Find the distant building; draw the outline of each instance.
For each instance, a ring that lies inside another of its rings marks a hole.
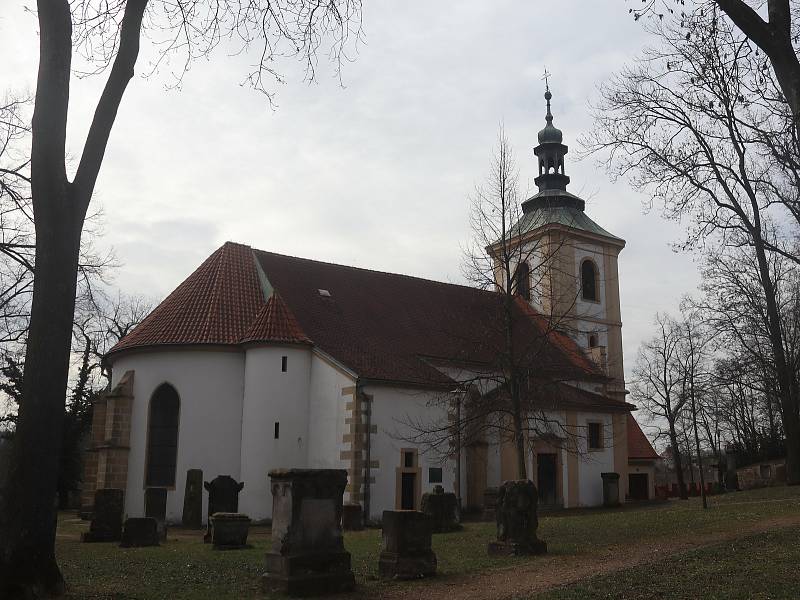
[[[516,477],[516,447],[496,431],[469,442],[459,456],[450,448],[443,459],[426,452],[425,444],[411,441],[410,421],[447,423],[449,408],[438,401],[495,360],[484,342],[500,334],[487,325],[497,304],[497,293],[457,285],[291,257],[226,242],[106,356],[113,369],[113,391],[95,406],[84,503],[97,487],[124,487],[127,514],[142,516],[146,487],[167,487],[167,519],[180,520],[187,469],[201,468],[207,480],[224,473],[244,482],[239,509],[257,520],[272,515],[267,471],[283,467],[340,468],[349,472],[345,501],[361,503],[370,517],[379,517],[383,509],[418,509],[422,493],[439,484],[458,492],[464,505],[481,506],[486,488]],[[585,201],[566,191],[562,133],[553,126],[548,90],[547,126],[538,134],[539,192],[522,204],[523,217],[511,233],[512,244],[546,241],[554,251],[560,271],[545,276],[545,288],[530,285],[535,274],[526,271],[514,309],[521,336],[539,336],[547,328],[543,315],[560,312],[571,325],[568,333],[548,333],[546,349],[531,367],[560,381],[545,402],[549,419],[561,427],[528,442],[527,466],[545,504],[569,507],[601,505],[603,471],[620,473],[621,496],[652,497],[655,454],[630,413],[624,386],[617,258],[626,243],[602,229],[584,213]],[[476,394],[501,394],[488,377]],[[567,440],[563,431],[574,431],[575,439]]]

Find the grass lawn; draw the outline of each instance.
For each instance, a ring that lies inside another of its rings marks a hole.
[[[65,513],[59,523],[57,550],[60,565],[69,584],[72,598],[157,599],[201,599],[250,598],[258,596],[258,582],[269,541],[267,529],[255,528],[251,537],[253,548],[239,551],[213,551],[197,533],[171,529],[168,542],[157,548],[122,549],[113,544],[80,544],[78,535],[88,526]],[[703,512],[697,499],[613,510],[572,511],[540,519],[540,537],[548,542],[550,555],[587,561],[608,550],[621,551],[632,543],[701,540],[708,535],[735,533],[769,519],[784,517],[800,517],[800,488],[776,488],[711,497],[712,508]],[[784,594],[795,586],[796,573],[787,569],[800,558],[800,549],[790,550],[800,532],[796,529],[737,539],[722,546],[701,549],[667,558],[656,565],[631,569],[588,580],[593,596],[581,586],[553,590],[546,598],[616,598],[697,597],[697,581],[713,579],[721,597],[732,598],[743,589],[741,582],[761,582],[776,592],[762,597],[800,597],[800,593]],[[419,585],[377,581],[377,559],[380,543],[380,530],[346,533],[345,545],[352,554],[355,576],[362,592],[390,591],[405,585],[417,596],[424,594],[424,586],[444,585],[468,574],[489,573],[494,569],[535,564],[536,558],[488,558],[485,544],[495,536],[493,523],[467,523],[463,532],[434,535],[434,547],[439,563],[439,577]],[[759,557],[764,556],[774,557],[768,571]],[[666,580],[672,588],[655,588]]]
[[[534,596],[535,600],[584,600],[603,599],[636,600],[657,598],[730,600],[743,599],[800,599],[800,579],[797,572],[800,562],[799,527],[792,527],[787,529],[754,535],[705,548],[668,556],[658,563],[622,570],[606,576],[587,579],[577,584]]]

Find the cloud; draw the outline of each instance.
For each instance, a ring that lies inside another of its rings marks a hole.
[[[352,63],[344,64],[342,88],[322,58],[314,85],[302,82],[302,65],[287,60],[280,65],[289,83],[276,87],[278,108],[272,111],[264,97],[240,85],[254,57],[217,52],[211,60],[196,62],[180,90],[165,90],[166,74],[131,81],[113,132],[96,192],[106,212],[106,244],[113,245],[122,264],[116,283],[128,291],[162,298],[220,244],[229,239],[267,250],[450,281],[460,281],[461,248],[469,237],[467,196],[485,175],[500,121],[516,150],[522,181],[533,187],[535,134],[544,124],[542,69],[550,70],[555,119],[571,149],[567,164],[572,190],[594,193],[587,212],[603,227],[628,241],[620,262],[626,364],[631,368],[639,342],[648,335],[655,310],[674,310],[681,295],[695,286],[698,278],[689,257],[674,254],[668,244],[681,236],[679,228],[653,214],[642,215],[641,198],[621,182],[612,184],[591,158],[577,163],[575,139],[592,125],[587,106],[596,88],[644,45],[647,36],[619,1],[510,2],[392,2],[385,0],[364,4],[365,42]],[[15,1],[0,22],[0,54],[9,60],[0,77],[0,87],[34,86],[38,48],[35,20]],[[78,156],[104,78],[74,79],[69,132],[69,152]]]

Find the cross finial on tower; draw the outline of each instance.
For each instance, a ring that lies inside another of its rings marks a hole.
[[[547,107],[546,120],[548,123],[552,123],[553,117],[551,111],[550,102],[552,95],[549,88],[549,78],[551,74],[545,67],[544,72],[542,79],[545,81],[546,87],[546,91],[544,96],[547,103]]]

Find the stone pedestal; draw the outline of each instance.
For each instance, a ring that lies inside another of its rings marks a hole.
[[[431,549],[432,533],[430,517],[421,511],[384,511],[382,517],[382,546],[379,561],[379,574],[381,578],[413,579],[436,575],[437,557]]]
[[[433,493],[423,494],[421,502],[421,511],[427,515],[430,519],[432,531],[435,533],[443,533],[462,529],[460,522],[460,513],[457,498],[454,493],[445,493],[442,486],[436,485]]]
[[[359,531],[364,529],[363,509],[360,504],[355,504],[349,503],[343,505],[342,520],[342,528],[346,531]]]
[[[153,518],[156,521],[159,539],[162,542],[166,541],[167,533],[166,517],[167,497],[167,488],[150,487],[145,490],[145,517]]]
[[[125,548],[132,547],[138,547],[159,546],[159,536],[156,518],[148,517],[142,518],[129,518],[125,521],[120,546]]]
[[[346,470],[324,469],[277,469],[269,473],[273,498],[272,529],[272,547],[266,555],[266,572],[261,579],[264,592],[280,592],[295,596],[319,595],[353,590],[355,585],[350,554],[344,550],[341,523],[343,506],[342,501],[347,479]]]
[[[227,513],[219,512],[214,514],[210,517],[211,525],[211,539],[214,549],[224,550],[229,549],[239,549],[247,547],[247,539],[251,520],[247,515],[240,513]]]
[[[202,529],[202,514],[203,472],[199,469],[191,469],[187,471],[184,499],[182,518],[182,527],[190,529]]]
[[[524,555],[542,554],[547,552],[547,544],[537,538],[538,520],[537,510],[538,492],[532,481],[528,480],[505,481],[498,491],[498,500],[496,512],[497,534],[497,540],[489,543],[487,552],[491,556]]]
[[[211,516],[215,513],[238,513],[238,495],[244,486],[244,482],[237,482],[231,477],[227,475],[216,476],[211,482],[204,482],[204,487],[208,492],[208,512],[207,529],[203,541],[207,543],[211,541]]]
[[[603,507],[616,507],[620,505],[619,482],[620,475],[615,472],[603,472],[601,474],[603,490]]]
[[[488,487],[484,490],[483,497],[483,519],[486,521],[494,521],[496,517],[496,512],[499,490],[497,487]]]
[[[95,491],[93,513],[89,531],[82,535],[82,542],[120,542],[122,535],[122,524],[124,493],[123,489],[103,488]]]

